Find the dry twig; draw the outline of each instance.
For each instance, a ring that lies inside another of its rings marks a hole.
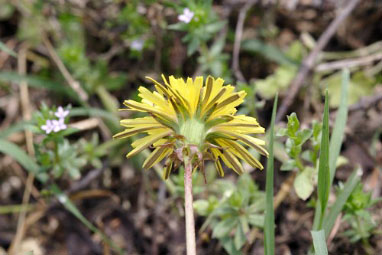
[[[237,79],[242,82],[245,82],[245,79],[240,69],[240,65],[239,60],[241,41],[243,32],[243,27],[246,15],[248,11],[257,1],[258,0],[249,0],[241,9],[238,16],[238,19],[235,31],[235,38],[233,52],[233,57],[232,68]]]
[[[18,253],[18,249],[26,231],[25,219],[26,217],[26,211],[21,211],[18,218],[17,227],[16,233],[14,238],[9,249],[9,253],[10,255]],[[22,107],[22,113],[24,121],[27,121],[31,119],[31,109],[29,97],[28,85],[24,80],[20,84],[20,99]],[[22,201],[22,205],[28,205],[30,197],[34,179],[34,174],[29,173],[27,179]],[[18,58],[18,70],[19,74],[24,75],[26,74],[26,58],[27,46],[23,45],[19,53]],[[33,143],[33,133],[29,130],[25,130],[25,134],[27,149],[29,155],[34,156],[35,153]]]
[[[320,37],[314,49],[310,53],[303,61],[298,73],[292,81],[286,97],[283,101],[278,111],[276,121],[279,122],[285,115],[290,105],[291,105],[299,90],[302,86],[305,79],[314,67],[316,61],[319,54],[327,44],[336,31],[339,26],[351,12],[355,7],[358,4],[359,0],[348,0],[346,6],[332,22]]]
[[[79,97],[85,102],[89,99],[87,94],[80,85],[79,82],[74,79],[69,72],[57,54],[53,47],[48,38],[44,37],[43,36],[43,41],[47,49],[49,54],[54,62],[57,66],[67,82],[72,89],[77,93],[78,93]]]
[[[320,72],[331,71],[346,68],[351,68],[363,66],[371,64],[375,61],[380,60],[382,59],[382,54],[380,51],[379,53],[372,55],[362,57],[358,58],[347,59],[325,63],[319,64],[315,69],[315,71]]]

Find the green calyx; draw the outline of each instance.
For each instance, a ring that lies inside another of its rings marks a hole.
[[[194,118],[190,118],[192,119],[187,119],[180,127],[180,135],[184,136],[188,144],[192,144],[195,145],[200,148],[203,144],[205,139],[206,134],[205,129],[205,124],[199,120]]]

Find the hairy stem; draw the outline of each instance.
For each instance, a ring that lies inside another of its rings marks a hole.
[[[192,182],[192,164],[189,158],[185,156],[184,160],[185,168],[184,179],[185,201],[185,207],[186,229],[186,239],[187,255],[196,255],[195,229],[194,219],[193,206]]]

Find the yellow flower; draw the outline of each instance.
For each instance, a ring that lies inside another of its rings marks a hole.
[[[255,118],[243,115],[235,115],[237,106],[242,103],[246,95],[245,91],[235,92],[232,85],[223,85],[224,80],[220,78],[215,79],[209,76],[203,85],[203,77],[189,78],[185,81],[181,78],[169,77],[169,81],[162,75],[164,85],[147,76],[154,84],[156,91],[152,92],[143,86],[139,88],[141,102],[126,99],[123,104],[128,107],[126,110],[148,113],[150,116],[132,119],[124,119],[120,121],[125,130],[115,135],[114,138],[126,138],[141,133],[146,133],[146,136],[137,140],[132,143],[133,150],[128,153],[127,158],[132,156],[151,146],[154,150],[143,163],[143,168],[149,168],[167,157],[164,174],[164,178],[168,178],[171,170],[177,168],[185,155],[191,159],[194,167],[199,166],[204,172],[204,160],[213,160],[219,175],[224,176],[221,159],[226,166],[232,169],[239,174],[244,173],[240,160],[244,160],[250,165],[255,168],[263,169],[262,164],[248,152],[245,146],[252,147],[263,155],[268,156],[267,152],[262,146],[265,142],[250,135],[264,133],[264,128],[260,126]]]

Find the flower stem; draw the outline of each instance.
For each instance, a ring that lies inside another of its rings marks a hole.
[[[185,157],[184,160],[185,167],[184,180],[185,202],[185,207],[186,229],[186,239],[187,255],[196,255],[195,229],[194,217],[193,206],[192,181],[192,165],[191,160],[187,157]]]

